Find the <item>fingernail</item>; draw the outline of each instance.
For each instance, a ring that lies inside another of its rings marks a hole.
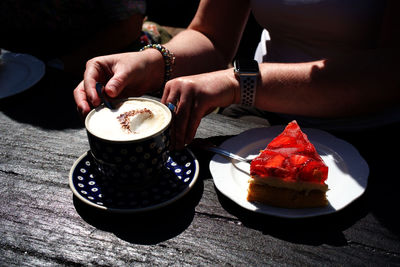
[[[109,84],[111,85],[107,84],[105,89],[106,95],[110,96],[111,97],[116,97],[116,95],[117,89],[115,85]]]

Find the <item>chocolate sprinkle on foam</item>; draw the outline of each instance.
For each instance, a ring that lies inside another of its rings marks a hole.
[[[117,117],[117,118],[121,125],[122,129],[126,130],[130,133],[134,133],[136,132],[132,131],[130,124],[130,119],[136,115],[139,114],[144,113],[148,113],[150,118],[151,116],[152,118],[153,114],[150,109],[145,108],[144,109],[134,110],[128,111],[121,114]]]

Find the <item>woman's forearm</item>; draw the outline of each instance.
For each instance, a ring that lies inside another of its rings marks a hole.
[[[171,51],[175,54],[176,58],[175,70],[173,74],[175,77],[208,72],[227,67],[232,60],[236,52],[250,12],[249,0],[217,0],[201,0],[195,16],[189,26],[187,30],[183,31],[173,38],[166,46]]]
[[[223,68],[227,66],[227,64],[224,59],[214,47],[213,43],[203,34],[194,30],[187,29],[181,32],[176,36],[167,44],[165,46],[175,54],[175,64],[172,76],[176,77],[189,75],[207,72]]]
[[[261,109],[277,112],[310,116],[329,117],[351,116],[369,112],[400,103],[400,82],[398,62],[399,57],[393,52],[369,51],[333,59],[329,59],[305,63],[285,64],[264,63],[260,65],[261,83],[257,90],[256,106]]]

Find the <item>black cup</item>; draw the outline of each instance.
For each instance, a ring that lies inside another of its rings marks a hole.
[[[94,112],[97,112],[98,109],[92,110],[88,115],[85,122],[89,144],[97,172],[102,175],[104,180],[120,186],[133,186],[140,188],[150,185],[159,178],[168,159],[170,140],[170,127],[172,115],[170,110],[166,106],[159,102],[151,99],[143,98],[127,98],[120,102],[133,100],[138,101],[149,101],[161,106],[165,110],[168,120],[167,125],[157,132],[148,136],[135,140],[120,141],[112,140],[108,140],[100,137],[91,131],[88,127],[88,121]]]

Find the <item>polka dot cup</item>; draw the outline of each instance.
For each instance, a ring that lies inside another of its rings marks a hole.
[[[164,170],[169,155],[170,135],[170,127],[172,115],[170,110],[164,105],[154,100],[148,99],[141,99],[141,100],[154,102],[161,106],[165,111],[167,115],[168,121],[167,125],[159,131],[148,136],[134,140],[109,140],[100,137],[88,129],[88,119],[92,115],[89,113],[85,123],[86,127],[90,150],[97,172],[106,179],[111,179],[113,184],[124,186],[134,186],[141,188],[153,184]],[[97,111],[92,109],[91,113]]]

